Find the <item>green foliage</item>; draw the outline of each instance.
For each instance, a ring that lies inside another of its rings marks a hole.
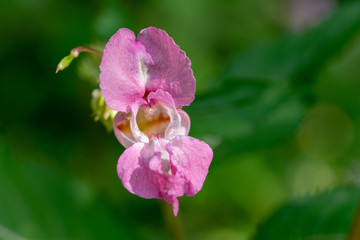
[[[225,79],[241,81],[243,79],[263,79],[267,81],[281,81],[292,80],[306,84],[315,77],[318,72],[335,56],[341,52],[349,41],[359,32],[360,24],[360,2],[354,2],[340,8],[328,19],[319,26],[309,31],[304,34],[291,36],[285,38],[268,45],[248,50],[238,57],[232,62],[225,75]]]
[[[324,193],[316,194],[312,196],[303,197],[294,200],[285,205],[275,212],[272,216],[259,226],[254,240],[283,240],[312,239],[320,240],[345,239],[349,232],[359,206],[360,198],[360,191],[359,187],[341,187]]]
[[[341,8],[329,19],[317,27],[299,36],[291,36],[280,40],[267,46],[252,48],[233,60],[225,72],[220,78],[212,91],[199,97],[187,110],[192,118],[192,134],[202,137],[217,137],[219,143],[223,141],[227,144],[232,141],[236,141],[236,145],[241,146],[240,149],[251,149],[267,147],[291,137],[306,112],[306,107],[313,103],[309,89],[310,85],[320,72],[354,37],[360,30],[360,2],[354,2]]]
[[[136,239],[136,234],[129,232],[129,227],[118,221],[118,220],[103,203],[103,202],[89,185],[79,180],[73,179],[50,168],[37,165],[28,164],[24,165],[19,164],[9,151],[3,140],[0,137],[0,196],[0,239],[5,239],[10,235],[1,228],[10,229],[26,239],[128,239]]]

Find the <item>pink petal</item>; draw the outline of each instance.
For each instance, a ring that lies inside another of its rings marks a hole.
[[[137,141],[148,143],[149,142],[149,138],[147,137],[145,133],[141,132],[138,126],[136,118],[138,111],[141,105],[146,104],[146,102],[144,99],[140,98],[141,99],[137,99],[131,106],[131,112],[130,125],[132,133],[136,141]]]
[[[194,100],[195,86],[195,79],[192,71],[190,67],[191,63],[185,54],[168,34],[164,31],[153,27],[150,27],[142,30],[139,34],[137,39],[145,48],[148,54],[151,55],[152,61],[146,63],[149,78],[146,87],[146,91],[151,92],[161,89],[170,93],[174,99],[176,107],[187,106]]]
[[[185,191],[185,180],[183,177],[175,176],[169,176],[167,179],[165,187],[166,191],[165,190],[166,195],[164,196],[164,200],[169,203],[172,204],[173,208],[173,212],[174,216],[177,216],[179,208],[179,202],[177,198],[183,196]]]
[[[126,149],[120,157],[118,161],[117,167],[117,171],[118,175],[122,182],[125,188],[132,193],[139,196],[143,198],[161,198],[159,186],[157,178],[155,174],[150,169],[145,166],[151,157],[155,157],[152,151],[148,148],[148,144],[142,143],[136,143],[130,147],[131,148]]]
[[[172,201],[173,213],[175,217],[178,215],[179,207],[179,202],[177,198],[174,198],[173,203]]]
[[[173,209],[173,213],[175,217],[177,216],[179,209],[179,202],[177,198],[175,197],[170,196],[170,197],[165,198],[164,200],[170,204],[172,204]]]
[[[108,106],[112,109],[123,112],[126,112],[126,107],[129,106],[139,98],[143,98],[145,91],[145,87],[147,79],[146,67],[143,65],[146,60],[148,63],[150,58],[146,52],[144,46],[136,41],[134,33],[128,29],[124,28],[120,28],[117,33],[113,35],[105,47],[100,67],[100,87],[104,98]]]
[[[136,143],[136,139],[133,136],[130,126],[130,121],[124,116],[125,114],[119,111],[113,121],[113,127],[115,135],[118,140],[124,147],[125,148],[127,148],[131,146],[135,143]]]
[[[149,144],[153,144],[154,154],[156,157],[151,158],[148,165],[151,170],[155,173],[158,173],[158,178],[162,175],[167,175],[170,169],[170,160],[169,153],[161,147],[159,142],[157,139],[153,139],[153,141]],[[166,178],[160,180],[159,182],[160,186],[160,189],[163,189],[164,185],[166,181]]]
[[[156,92],[151,92],[148,96],[148,100],[149,102],[154,99],[154,100],[158,100],[157,104],[161,104],[163,106],[167,113],[170,117],[170,122],[165,132],[165,138],[167,139],[171,139],[176,136],[179,135],[178,132],[180,130],[181,124],[181,118],[177,110],[172,97],[169,93],[161,90],[157,90]]]
[[[183,176],[187,181],[187,185],[185,191],[185,195],[192,196],[201,190],[204,181],[207,175],[210,164],[212,160],[213,154],[212,149],[205,143],[197,139],[187,136],[178,136],[172,140],[172,152],[173,154],[170,158],[171,164],[173,165],[172,172],[179,176]]]
[[[169,178],[167,180],[165,188],[167,189],[167,195],[177,197],[183,196],[185,191],[184,187],[185,185],[185,180],[184,178],[179,176],[173,175],[174,176],[169,176]]]
[[[181,125],[179,131],[178,129],[178,134],[181,135],[188,135],[189,133],[190,128],[191,124],[190,118],[188,114],[183,110],[179,108],[177,110],[181,118]]]
[[[149,103],[153,99],[161,101],[164,104],[170,107],[176,107],[174,101],[173,97],[167,92],[160,89],[159,89],[154,92],[150,92],[147,98]]]

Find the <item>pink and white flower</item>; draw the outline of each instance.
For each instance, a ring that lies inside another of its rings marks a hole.
[[[162,198],[173,206],[174,216],[178,213],[178,202],[177,198],[184,195],[193,196],[201,189],[209,168],[213,154],[211,149],[206,143],[191,137],[187,136],[190,128],[190,118],[180,107],[189,105],[194,99],[195,87],[195,79],[190,67],[191,62],[165,31],[150,27],[142,30],[136,39],[134,32],[123,28],[113,35],[105,47],[101,64],[100,85],[103,96],[108,106],[114,110],[119,111],[114,120],[114,131],[118,140],[126,149],[119,159],[117,167],[118,175],[125,187],[132,193],[144,198]]]

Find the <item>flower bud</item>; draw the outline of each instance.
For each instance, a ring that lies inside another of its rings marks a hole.
[[[74,58],[74,56],[73,55],[69,55],[65,57],[59,62],[59,64],[57,66],[56,73],[62,70],[63,70],[68,67]]]
[[[99,121],[104,125],[107,130],[107,131],[111,131],[113,128],[113,120],[118,112],[111,109],[107,106],[103,97],[102,96],[100,89],[94,89],[92,93],[91,106],[92,112],[94,119],[95,122]]]

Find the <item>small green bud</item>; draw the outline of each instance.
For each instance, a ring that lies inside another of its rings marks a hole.
[[[65,57],[59,62],[59,64],[57,66],[56,73],[57,73],[62,70],[63,70],[69,66],[72,61],[73,61],[74,57],[73,55],[69,55]]]
[[[104,125],[107,130],[107,131],[111,131],[113,128],[113,120],[115,117],[117,113],[118,112],[111,109],[107,106],[103,97],[102,97],[100,89],[94,89],[92,93],[91,108],[93,112],[94,121],[99,121]]]

